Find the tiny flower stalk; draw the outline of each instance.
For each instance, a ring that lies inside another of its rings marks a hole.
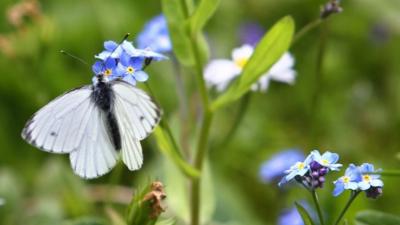
[[[345,206],[339,215],[339,216],[334,224],[334,225],[338,225],[351,205],[358,195],[359,195],[360,191],[352,191],[349,199]]]

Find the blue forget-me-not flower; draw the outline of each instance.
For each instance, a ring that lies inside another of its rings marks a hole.
[[[145,67],[149,65],[152,60],[158,61],[168,58],[161,54],[145,49],[136,49],[131,42],[125,40],[120,44],[115,43],[117,42],[111,41],[104,41],[104,50],[99,54],[94,57],[100,60],[96,61],[92,68],[92,69],[96,76],[92,79],[95,84],[98,80],[97,75],[102,74],[106,82],[116,79],[122,79],[134,85],[135,85],[137,81],[142,82],[146,81],[148,79],[148,75],[143,71]]]
[[[97,61],[93,64],[92,69],[92,70],[94,73],[96,75],[103,74],[106,81],[109,81],[114,79],[118,77],[118,75],[116,71],[117,64],[115,59],[113,58],[109,58],[104,61]],[[97,82],[97,80],[96,76],[93,77],[93,83]]]
[[[167,23],[165,16],[162,14],[157,16],[156,16],[149,21],[145,26],[142,32],[138,35],[137,40],[137,44],[139,48],[144,49],[149,49],[153,51],[163,53],[167,53],[172,51],[172,44],[169,35]]]
[[[272,156],[270,159],[263,163],[260,170],[260,176],[263,181],[268,182],[272,182],[272,181],[282,177],[284,175],[284,171],[289,167],[295,163],[299,161],[303,161],[305,157],[303,153],[299,150],[295,149],[289,149],[280,152]]]
[[[132,84],[136,84],[136,81],[143,82],[145,82],[148,78],[148,74],[143,71],[142,71],[144,60],[146,60],[141,57],[130,57],[130,56],[126,54],[122,54],[116,69],[117,74],[122,77],[122,79]]]
[[[373,164],[365,163],[357,167],[351,163],[345,174],[345,175],[334,182],[335,188],[333,194],[335,196],[337,196],[347,189],[357,192],[365,191],[367,197],[374,198],[379,197],[382,193],[383,182],[380,178],[380,175],[376,173],[382,170],[375,170]]]
[[[343,165],[335,163],[338,161],[339,157],[336,153],[326,152],[322,155],[316,149],[309,154],[304,162],[298,162],[292,166],[289,170],[285,171],[287,174],[278,185],[281,185],[295,178],[295,180],[301,184],[308,189],[322,188],[325,181],[325,175],[331,170],[338,170]]]
[[[278,185],[280,186],[290,181],[294,178],[299,177],[301,177],[305,175],[309,172],[310,168],[310,165],[312,158],[310,154],[304,161],[299,161],[290,167],[290,169],[284,171],[285,174],[287,174],[286,176],[282,178]]]
[[[337,171],[341,169],[339,168],[342,167],[342,164],[335,163],[339,160],[339,155],[335,153],[332,153],[328,151],[321,155],[318,150],[313,150],[311,153],[314,161],[315,161],[321,165],[322,166],[328,168],[328,169]]]
[[[358,184],[361,180],[361,174],[359,168],[353,164],[350,164],[348,168],[346,169],[345,173],[346,174],[338,179],[339,180],[334,181],[335,188],[332,195],[336,196],[340,195],[344,190],[353,190],[353,191],[357,190],[359,185]]]

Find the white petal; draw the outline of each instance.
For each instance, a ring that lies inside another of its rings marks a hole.
[[[223,91],[234,78],[241,73],[241,69],[233,62],[229,60],[219,59],[221,60],[214,60],[209,63],[205,68],[204,77],[206,81],[209,86],[216,86],[217,90],[219,91]]]
[[[289,53],[285,53],[281,58],[279,61],[274,64],[268,73],[271,77],[273,80],[290,84],[294,84],[296,76],[296,71],[292,68],[294,64],[294,60],[293,56]]]
[[[259,78],[258,82],[252,85],[251,90],[255,91],[259,91],[264,92],[268,89],[271,78],[267,73]]]
[[[249,59],[253,53],[254,52],[254,48],[250,45],[246,44],[238,48],[235,48],[232,52],[232,57],[233,61],[235,61],[239,59]]]

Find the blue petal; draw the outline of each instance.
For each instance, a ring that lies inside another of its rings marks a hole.
[[[124,66],[120,63],[118,63],[117,67],[115,69],[115,73],[117,76],[124,77],[126,74],[126,67]]]
[[[124,77],[123,80],[135,86],[136,85],[136,81],[132,75],[128,75]]]
[[[367,163],[363,163],[360,167],[361,173],[367,173],[374,172],[374,166],[371,164]]]
[[[361,190],[366,190],[370,188],[372,186],[367,182],[361,181],[363,182],[359,182],[358,185]]]
[[[110,56],[110,52],[108,51],[103,51],[97,55],[95,55],[95,58],[99,59],[104,60]]]
[[[119,45],[115,42],[113,41],[105,41],[104,43],[104,47],[107,51],[111,52],[115,50],[118,46]]]
[[[113,58],[108,58],[105,62],[104,64],[107,69],[114,69],[116,66],[116,60]]]
[[[134,55],[136,50],[131,42],[125,40],[121,45],[122,49],[129,55],[132,56]]]
[[[335,187],[333,193],[333,194],[335,197],[341,194],[344,190],[344,186],[343,182],[338,181],[338,182],[335,183]]]
[[[374,180],[373,180],[369,183],[371,183],[371,186],[376,187],[382,187],[383,185],[383,184],[382,180],[376,179]]]
[[[169,37],[167,22],[164,16],[162,14],[155,17],[148,22],[145,26],[143,30],[138,36],[137,41],[138,47],[142,49],[147,48],[157,52],[169,52],[172,50],[172,46],[171,41]]]
[[[280,152],[274,155],[267,161],[263,164],[260,170],[260,176],[262,180],[266,182],[270,182],[284,175],[284,171],[294,164],[299,161],[303,161],[305,156],[304,155],[300,150],[294,149],[289,149]]]
[[[134,73],[134,76],[137,81],[144,82],[148,79],[148,77],[147,73],[146,73],[143,71],[138,71]]]
[[[143,64],[144,58],[140,57],[134,57],[130,58],[130,63],[129,61],[130,66],[131,66],[136,70],[141,70],[143,68]]]
[[[339,155],[335,153],[332,153],[328,151],[326,152],[322,155],[323,160],[324,159],[325,159],[332,164],[332,163],[336,163],[338,161],[339,157]]]
[[[92,66],[92,71],[93,71],[95,75],[101,74],[102,73],[102,69],[103,63],[99,61],[96,61]]]
[[[130,64],[131,56],[126,53],[122,53],[124,54],[121,54],[120,59],[121,64],[125,66],[126,67],[130,66]]]

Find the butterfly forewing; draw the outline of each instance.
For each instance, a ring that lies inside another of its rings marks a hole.
[[[67,153],[73,151],[77,147],[76,145],[81,137],[79,134],[80,127],[86,125],[88,118],[87,118],[93,108],[90,108],[91,86],[85,86],[66,93],[55,99],[49,103],[36,113],[27,123],[22,133],[22,137],[29,143],[45,151],[59,153]]]

